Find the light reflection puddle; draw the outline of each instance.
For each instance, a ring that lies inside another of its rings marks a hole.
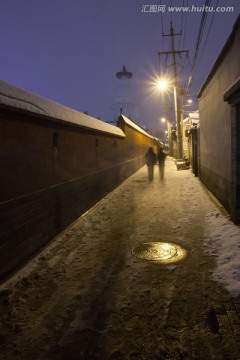
[[[166,242],[147,242],[149,243],[144,243],[136,245],[132,250],[132,254],[133,256],[143,260],[152,261],[167,264],[177,262],[184,259],[186,257],[187,251],[177,244]]]

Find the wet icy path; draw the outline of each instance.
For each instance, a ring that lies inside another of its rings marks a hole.
[[[212,281],[210,277],[215,266],[215,257],[204,253],[205,220],[208,213],[217,209],[198,180],[189,170],[179,172],[170,158],[166,164],[166,177],[163,183],[159,182],[156,170],[153,183],[147,182],[147,170],[145,166],[116,189],[54,240],[30,265],[6,286],[7,291],[2,294],[2,338],[1,353],[4,359],[82,359],[86,360],[129,359],[155,360],[160,359],[228,359],[226,351],[222,346],[220,336],[210,329],[206,320],[212,305],[220,302],[228,297],[227,292],[217,283]],[[168,241],[176,243],[186,248],[188,252],[187,258],[179,263],[166,265],[140,260],[134,257],[131,252],[135,245],[150,241]]]

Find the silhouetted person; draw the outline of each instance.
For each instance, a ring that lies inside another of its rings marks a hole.
[[[159,167],[159,174],[160,180],[163,180],[164,176],[164,172],[165,162],[166,154],[164,152],[162,147],[160,148],[159,149],[159,150],[157,154],[157,158]]]
[[[148,169],[148,175],[149,181],[152,181],[154,176],[154,165],[156,164],[157,160],[156,155],[153,150],[150,146],[146,154],[145,155],[146,162]]]

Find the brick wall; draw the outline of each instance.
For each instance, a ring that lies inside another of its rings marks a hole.
[[[62,230],[143,165],[146,148],[154,143],[152,139],[126,127],[126,138],[99,132],[95,130],[83,129],[71,124],[67,125],[53,120],[40,118],[32,115],[0,110],[0,161],[2,169],[0,180],[0,279],[2,279],[12,271],[21,265]]]

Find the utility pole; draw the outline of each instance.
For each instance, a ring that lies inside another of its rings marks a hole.
[[[167,107],[167,124],[168,136],[169,152],[170,156],[174,155],[173,154],[172,142],[171,133],[171,122],[170,109],[169,100],[166,105]]]
[[[188,50],[180,50],[176,51],[175,49],[175,45],[174,36],[181,35],[181,33],[174,33],[174,30],[171,22],[170,30],[170,34],[163,34],[163,36],[170,36],[171,38],[171,51],[167,51],[161,52],[158,53],[159,56],[163,54],[167,55],[171,54],[172,56],[173,61],[174,77],[174,84],[173,82],[174,92],[175,111],[177,126],[177,140],[178,158],[181,159],[183,158],[183,144],[182,133],[181,116],[179,103],[178,78],[177,69],[176,54],[182,55],[180,54],[185,53],[188,55]]]

